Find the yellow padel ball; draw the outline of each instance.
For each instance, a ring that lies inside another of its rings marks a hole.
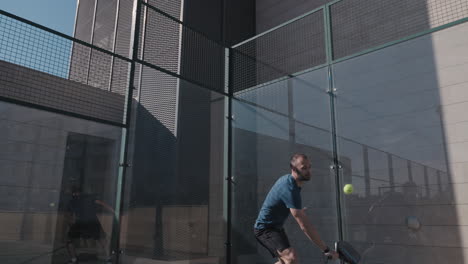
[[[345,194],[349,194],[353,193],[354,189],[352,184],[346,184],[345,186],[344,184],[343,190]]]

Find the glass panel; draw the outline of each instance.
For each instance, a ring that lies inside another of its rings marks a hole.
[[[245,43],[235,47],[231,52],[231,88],[236,92],[241,92],[254,86],[263,84],[274,81],[285,76],[310,69],[326,63],[325,31],[323,14],[322,10],[318,10],[272,31],[266,34],[261,35]],[[258,17],[256,26],[260,26],[265,17]],[[307,12],[303,9],[298,9],[301,12]]]
[[[452,172],[452,168],[460,168],[466,159],[461,157],[466,150],[459,135],[460,131],[457,122],[467,122],[463,110],[454,106],[455,98],[465,93],[456,88],[458,83],[467,83],[461,72],[466,72],[466,56],[459,56],[461,49],[450,40],[457,37],[466,26],[445,30],[336,64],[333,69],[334,82],[338,91],[336,108],[339,155],[343,168],[341,175],[343,184],[352,183],[356,189],[352,194],[342,195],[345,239],[353,243],[363,254],[363,263],[463,263],[464,249],[461,234],[464,225],[461,195],[455,192],[451,184],[459,179],[461,171]]]
[[[120,263],[224,263],[226,231],[224,213],[224,151],[225,97],[216,93],[150,68],[143,67],[144,74],[153,77],[153,82],[145,82],[140,94],[140,101],[135,106],[129,152],[132,165],[128,171],[124,189],[124,207],[121,220],[120,245],[124,252]]]
[[[291,79],[280,81],[236,94],[233,106],[234,117],[233,126],[233,165],[235,181],[233,188],[233,228],[233,256],[232,263],[270,263],[274,262],[267,250],[257,243],[253,233],[253,225],[266,196],[272,186],[280,176],[290,173],[289,160],[293,153],[304,153],[309,156],[312,164],[312,180],[301,189],[303,207],[307,207],[308,214],[324,240],[330,245],[338,238],[335,195],[335,179],[329,168],[332,162],[332,153],[330,127],[329,97],[326,91],[328,86],[327,69],[322,69],[304,74]],[[307,259],[307,263],[324,263],[320,252],[306,237],[291,216],[284,226],[292,246],[298,250],[300,259]]]
[[[121,128],[65,116],[3,102],[0,103],[0,263],[65,263],[74,257],[95,262],[109,258],[109,242],[113,221],[112,214],[115,202],[116,178],[120,148]]]

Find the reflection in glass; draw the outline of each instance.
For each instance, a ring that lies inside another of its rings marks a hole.
[[[433,37],[446,46],[447,39],[435,36],[444,32],[412,40],[333,65],[333,77],[338,93],[336,100],[337,126],[339,158],[351,161],[347,164],[342,162],[343,168],[341,175],[343,184],[352,183],[355,187],[355,193],[343,196],[343,212],[345,223],[345,239],[355,244],[363,254],[363,263],[447,263],[449,259],[462,264],[463,252],[458,220],[458,210],[454,203],[455,194],[448,183],[452,181],[449,169],[454,161],[448,153],[445,132],[451,126],[440,112],[444,107],[444,98],[439,95],[446,89],[438,77],[442,68],[432,49]],[[450,236],[450,239],[438,240],[443,236]],[[437,50],[444,53],[446,48]]]
[[[0,263],[65,263],[75,256],[83,261],[94,261],[107,258],[109,245],[106,243],[101,246],[95,242],[95,237],[87,237],[86,242],[81,235],[82,229],[71,230],[74,223],[79,223],[76,219],[85,217],[89,212],[75,202],[71,202],[72,186],[80,187],[86,197],[95,197],[89,199],[92,209],[94,227],[103,228],[92,233],[104,237],[111,237],[112,215],[108,212],[113,210],[117,169],[121,130],[120,128],[56,114],[7,103],[0,103],[0,133],[1,137],[0,164]],[[67,250],[67,244],[73,231],[80,231],[79,241],[75,241],[75,255],[71,255]],[[95,202],[99,200],[108,205],[105,210]],[[70,221],[71,215],[76,220]]]
[[[129,150],[132,166],[126,175],[124,190],[124,206],[121,218],[120,246],[123,250],[120,262],[130,264],[142,262],[155,263],[225,263],[225,244],[226,225],[224,196],[225,198],[225,121],[225,96],[158,71],[144,67],[144,72],[153,74],[166,82],[156,83],[149,83],[141,90],[140,101],[134,102],[136,108]],[[176,104],[156,105],[154,100],[160,100],[159,96],[172,94],[173,89],[177,89],[179,97],[175,99]]]

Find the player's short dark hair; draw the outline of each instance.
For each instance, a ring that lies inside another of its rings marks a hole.
[[[307,155],[306,155],[302,153],[297,153],[295,154],[291,157],[289,165],[292,170],[295,167],[297,159],[301,158],[307,160],[308,160],[308,159]]]

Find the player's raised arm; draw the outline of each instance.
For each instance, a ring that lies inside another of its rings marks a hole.
[[[115,212],[114,210],[111,206],[104,202],[100,200],[96,199],[95,202],[95,203],[103,207],[109,211],[113,213]]]

